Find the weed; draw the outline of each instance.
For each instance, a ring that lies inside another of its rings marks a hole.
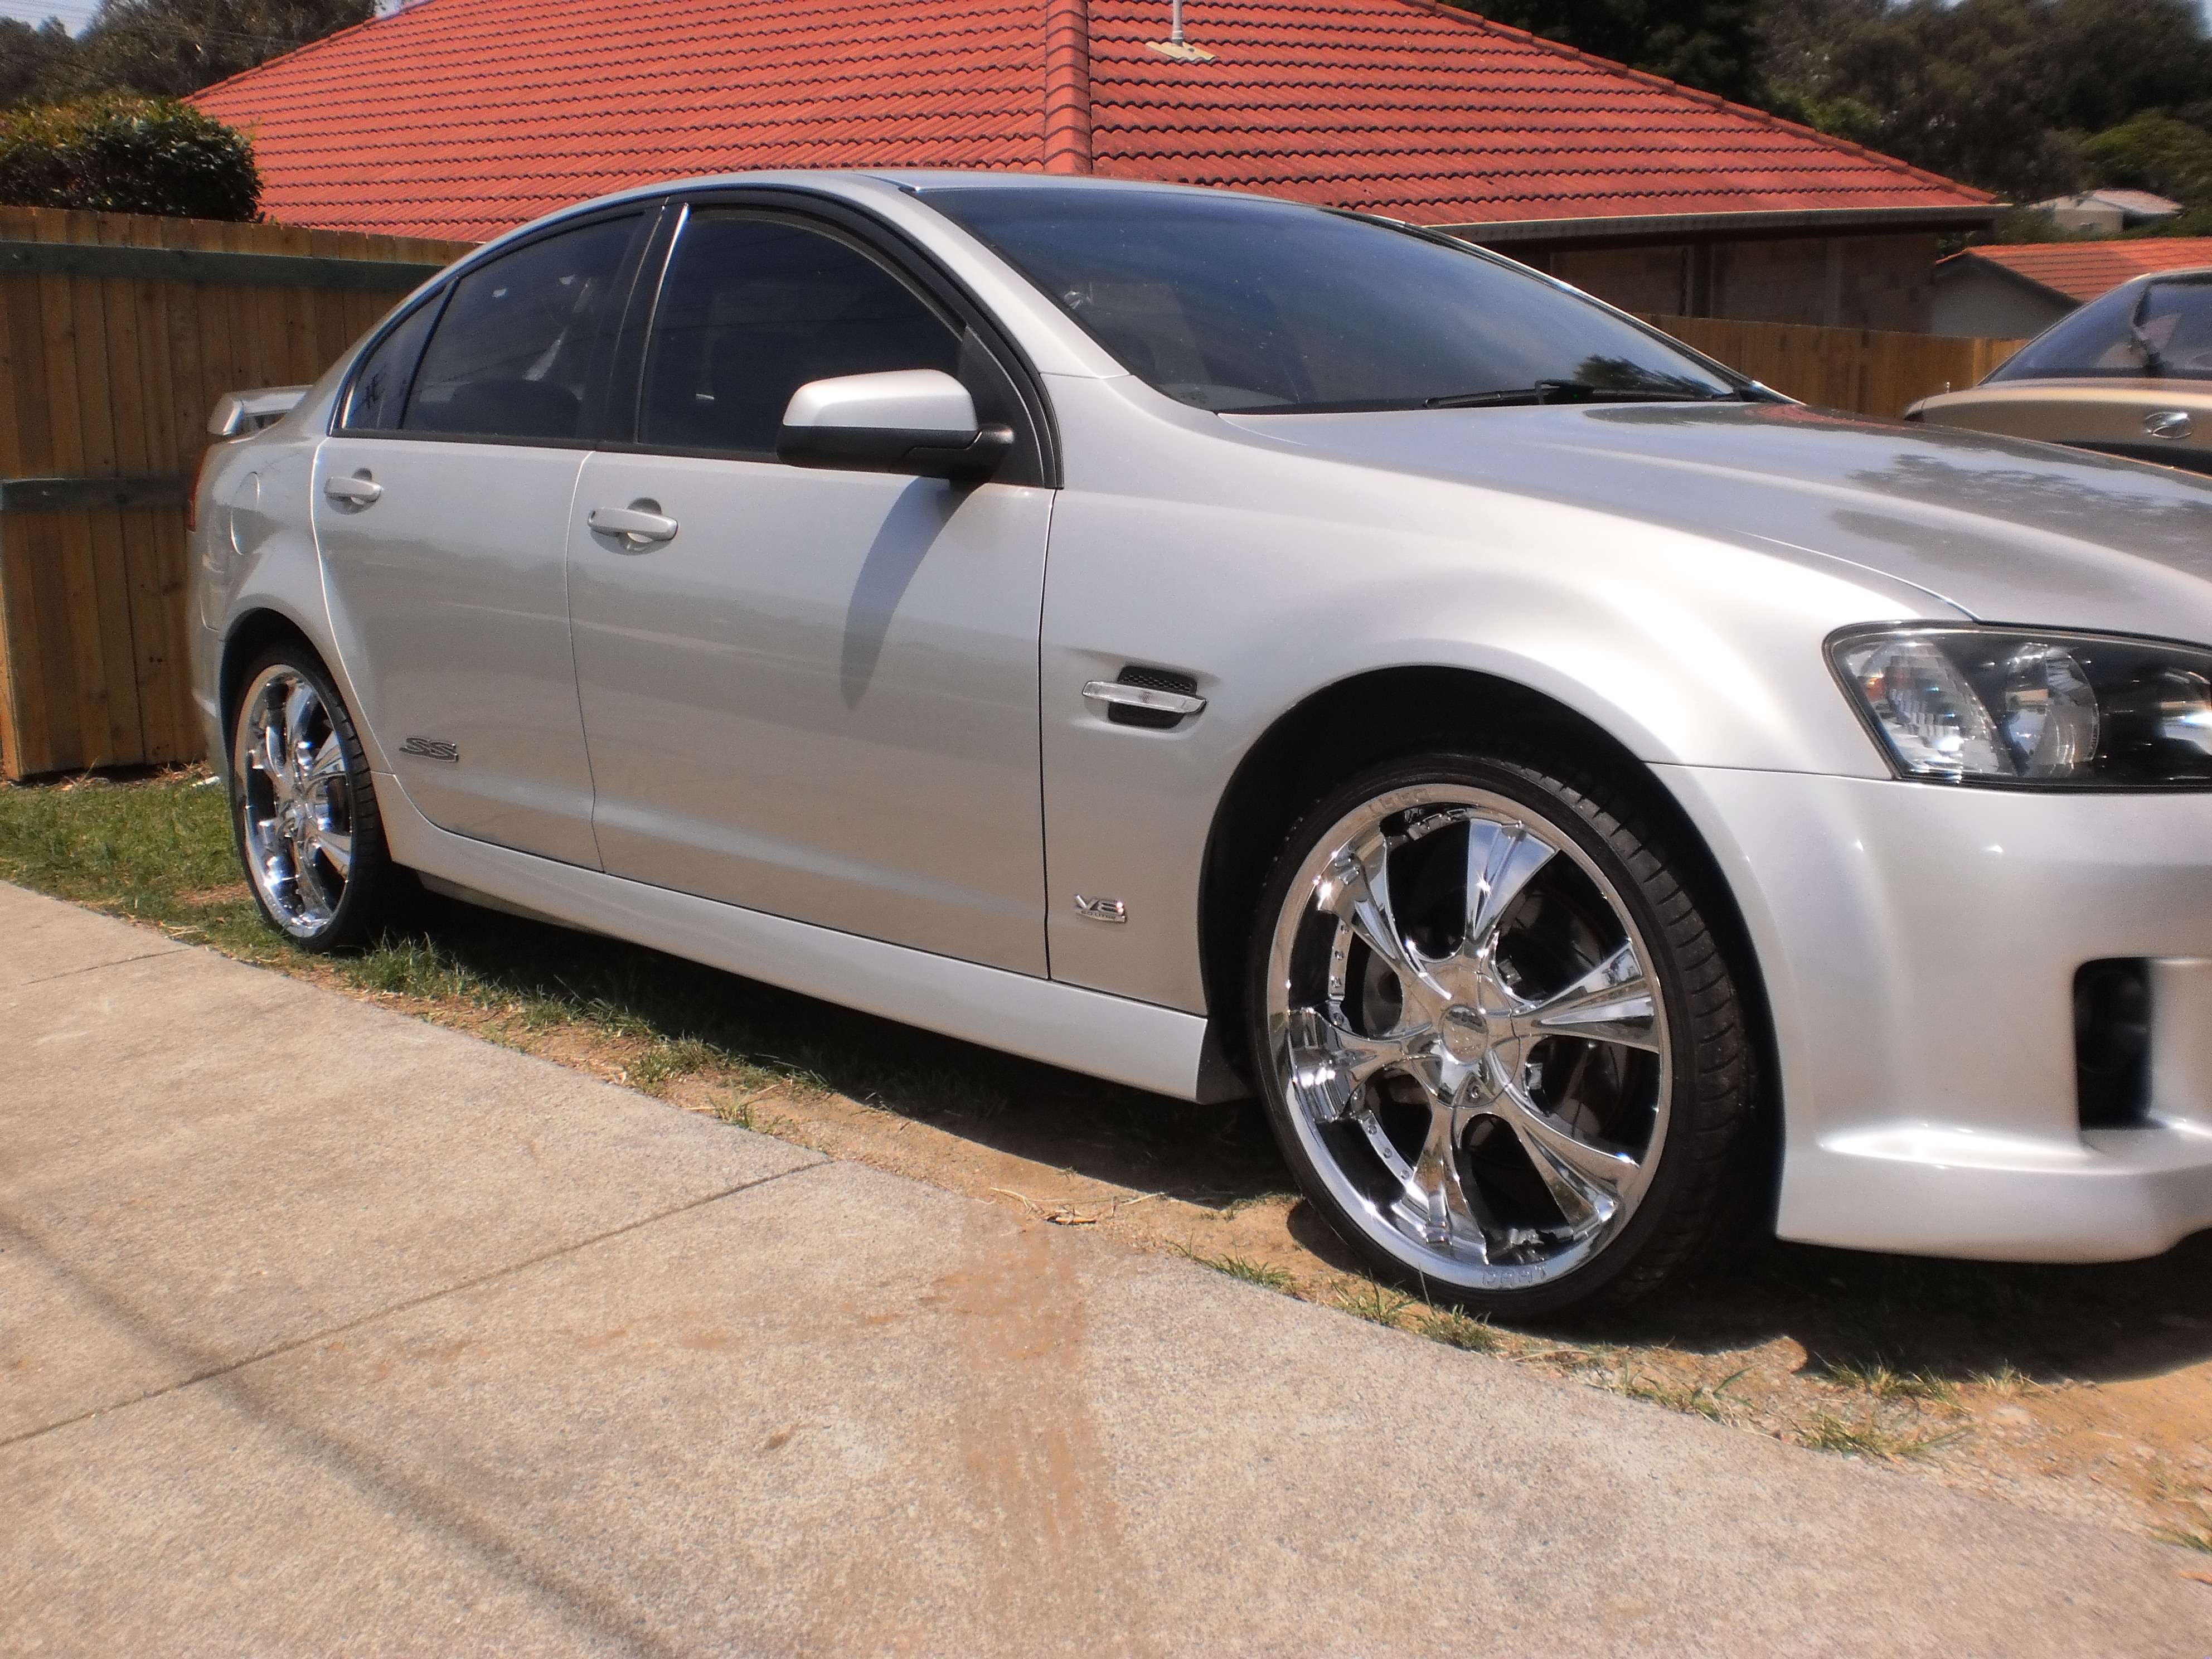
[[[690,1037],[659,1042],[626,1069],[630,1085],[656,1097],[664,1093],[669,1084],[680,1077],[714,1068],[721,1063],[723,1057],[712,1045]]]
[[[1687,1414],[1695,1414],[1717,1423],[1728,1422],[1731,1407],[1744,1408],[1748,1403],[1726,1393],[1730,1385],[1746,1374],[1747,1368],[1741,1368],[1714,1385],[1685,1384],[1640,1373],[1622,1376],[1612,1385],[1617,1393]]]
[[[1469,1352],[1494,1352],[1504,1346],[1504,1337],[1487,1319],[1471,1316],[1458,1309],[1424,1304],[1413,1316],[1418,1334],[1431,1340]]]
[[[1334,1298],[1336,1307],[1358,1317],[1395,1328],[1401,1328],[1401,1318],[1415,1304],[1414,1298],[1371,1280],[1359,1280],[1351,1286],[1339,1285]]]
[[[1893,1429],[1881,1423],[1871,1410],[1862,1422],[1852,1423],[1827,1412],[1817,1412],[1809,1425],[1798,1425],[1799,1442],[1811,1448],[1845,1455],[1869,1455],[1893,1460],[1924,1458],[1965,1437],[1961,1430],[1924,1434],[1916,1429]]]
[[[1974,1373],[1969,1379],[1973,1385],[1991,1393],[2005,1396],[2015,1395],[2033,1390],[2036,1385],[2008,1359],[1993,1370]]]
[[[2174,1526],[2154,1528],[2148,1535],[2160,1541],[2203,1553],[2212,1555],[2212,1524],[2182,1522]]]
[[[714,1108],[714,1114],[722,1122],[754,1133],[779,1136],[792,1127],[792,1121],[787,1117],[763,1110],[762,1103],[764,1096],[775,1091],[764,1090],[740,1096],[733,1091]]]
[[[1288,1293],[1296,1287],[1295,1276],[1281,1267],[1229,1255],[1217,1256],[1204,1255],[1186,1243],[1174,1247],[1187,1259],[1240,1280],[1273,1291]]]
[[[458,1000],[482,1006],[494,1006],[498,999],[483,978],[433,941],[417,938],[386,939],[374,949],[338,964],[340,973],[356,987],[374,992],[411,996],[426,1000]]]
[[[1819,1374],[1822,1379],[1839,1387],[1861,1390],[1881,1401],[1923,1400],[1954,1407],[1959,1404],[1955,1386],[1945,1379],[1921,1372],[1898,1372],[1879,1359],[1862,1363],[1840,1362],[1822,1364]]]

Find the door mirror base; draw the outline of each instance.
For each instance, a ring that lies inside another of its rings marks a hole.
[[[979,480],[995,469],[1013,447],[1015,434],[1007,426],[992,425],[965,432],[911,428],[860,427],[781,427],[776,447],[777,459],[787,465],[816,468],[874,471],[956,479]]]
[[[994,470],[1012,448],[1014,434],[1007,426],[979,427],[971,396],[957,380],[940,370],[907,370],[829,378],[807,383],[795,391],[784,413],[776,446],[777,459],[789,465],[977,480]]]

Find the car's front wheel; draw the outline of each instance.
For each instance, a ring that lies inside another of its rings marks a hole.
[[[257,902],[270,922],[304,948],[316,952],[352,949],[368,942],[382,920],[398,875],[388,859],[368,764],[348,712],[325,670],[309,652],[295,647],[273,648],[250,665],[233,722],[230,761],[233,819],[240,851]]]
[[[1536,1315],[1641,1293],[1695,1259],[1738,1203],[1752,1086],[1742,1007],[1692,881],[1628,788],[1525,758],[1436,752],[1375,767],[1319,804],[1291,836],[1262,899],[1249,991],[1259,1073],[1279,1141],[1308,1197],[1371,1265],[1411,1288],[1498,1315]]]

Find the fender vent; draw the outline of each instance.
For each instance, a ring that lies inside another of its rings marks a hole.
[[[1135,665],[1125,666],[1116,677],[1117,684],[1187,696],[1196,695],[1197,683],[1194,677],[1170,671]],[[1107,718],[1111,723],[1154,729],[1168,729],[1177,726],[1184,716],[1169,711],[1147,709],[1116,704],[1108,708]]]

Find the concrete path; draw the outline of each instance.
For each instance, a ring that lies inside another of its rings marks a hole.
[[[6,1654],[1462,1655],[2208,1655],[2212,1588],[2185,1577],[2200,1558],[1952,1493],[1923,1476],[1829,1458],[1538,1376],[770,1140],[13,889],[0,887],[0,1644]]]

